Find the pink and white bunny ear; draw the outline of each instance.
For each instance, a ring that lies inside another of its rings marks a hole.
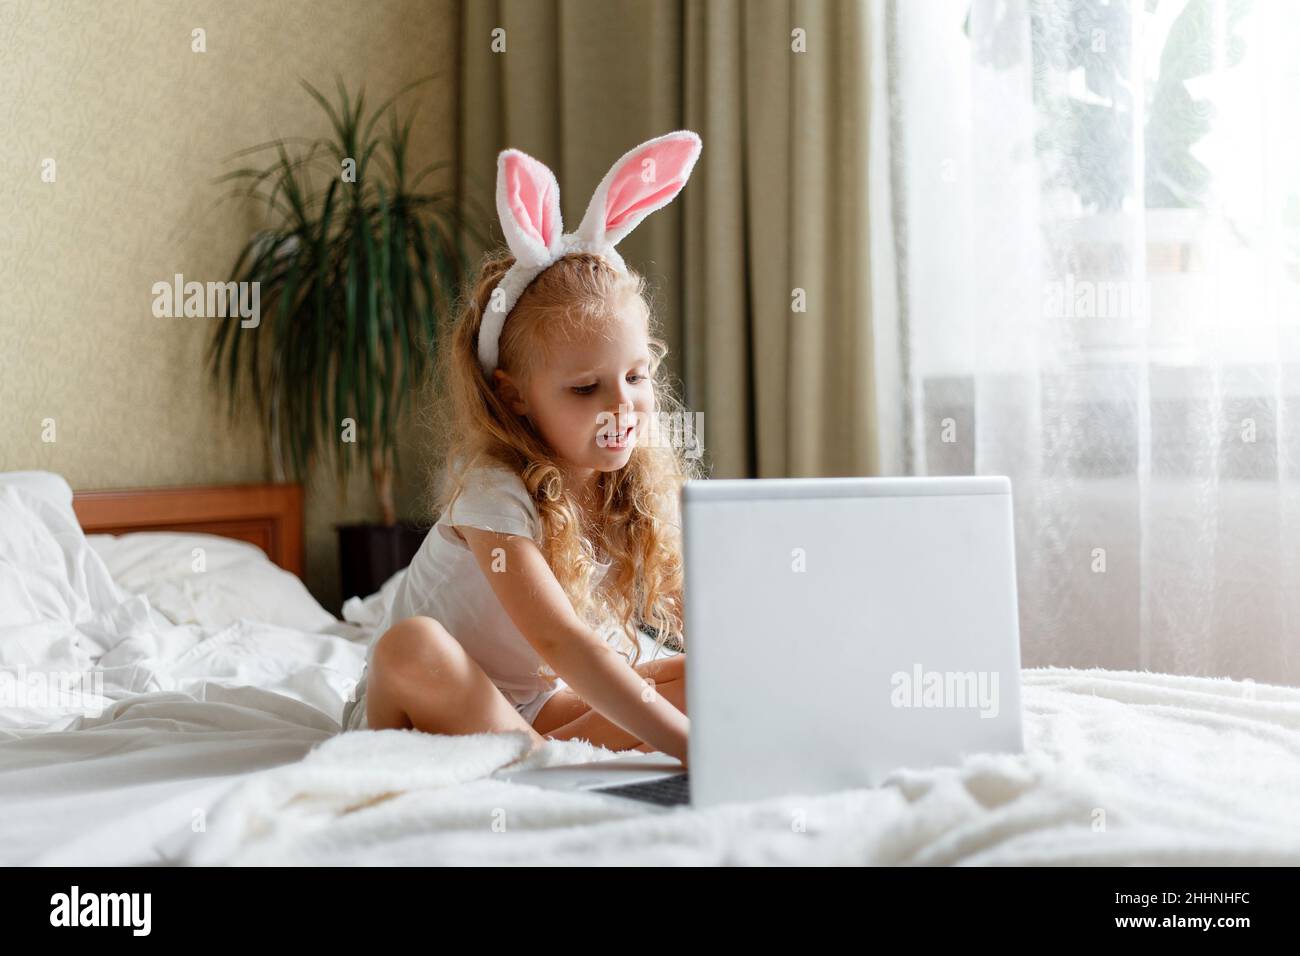
[[[496,199],[498,213],[506,241],[517,262],[524,266],[537,267],[549,264],[559,255],[562,230],[558,183],[552,171],[543,163],[516,149],[507,149],[499,154]]]
[[[669,203],[684,187],[702,150],[701,138],[692,131],[676,131],[650,140],[625,153],[611,168],[595,191],[576,235],[590,245],[613,247],[634,229],[646,216]]]

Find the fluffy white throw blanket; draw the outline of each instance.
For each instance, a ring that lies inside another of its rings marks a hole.
[[[1300,865],[1300,689],[1221,680],[1098,670],[1038,669],[1024,671],[1025,755],[974,755],[955,769],[900,769],[879,788],[693,810],[656,811],[632,800],[554,791],[489,779],[491,772],[521,758],[528,744],[522,734],[446,736],[405,731],[349,732],[325,741],[300,762],[253,775],[214,808],[206,828],[180,848],[182,862],[199,864],[292,865],[332,864],[725,864]],[[551,742],[520,764],[541,766],[614,756],[582,741]]]

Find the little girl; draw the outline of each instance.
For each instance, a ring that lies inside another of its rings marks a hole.
[[[685,184],[702,147],[698,135],[684,130],[651,140],[625,154],[602,180],[576,233],[563,235],[556,178],[543,164],[516,150],[503,151],[498,160],[497,209],[510,252],[485,261],[465,308],[441,349],[447,471],[439,499],[442,513],[401,581],[368,653],[366,671],[343,715],[344,729],[410,728],[441,734],[524,731],[537,747],[546,739],[580,738],[616,750],[661,751],[687,763],[684,653],[640,663],[639,626],[646,623],[657,633],[655,652],[668,643],[684,648],[678,491],[696,469],[679,447],[652,440],[652,417],[679,406],[657,377],[666,348],[654,336],[642,278],[627,268],[614,246],[647,215],[671,201]]]

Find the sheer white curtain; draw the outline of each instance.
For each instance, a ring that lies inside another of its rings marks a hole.
[[[895,315],[901,408],[895,457],[900,470],[920,474],[1007,474],[1014,481],[1023,649],[1026,665],[1098,666],[1300,683],[1300,2],[1222,0],[876,0],[874,9],[887,63],[881,79],[889,214],[872,212],[887,234],[894,267],[881,314]]]

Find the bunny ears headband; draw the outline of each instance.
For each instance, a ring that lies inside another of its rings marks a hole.
[[[627,273],[625,263],[614,247],[648,215],[669,203],[683,189],[702,150],[702,141],[694,131],[676,131],[647,141],[624,154],[611,168],[596,189],[576,233],[563,234],[557,181],[552,171],[541,162],[514,148],[499,153],[495,203],[507,243],[515,261],[493,291],[479,330],[478,357],[484,371],[489,377],[498,364],[498,341],[506,319],[526,288],[540,273],[565,255],[584,252],[603,256],[619,273]]]

